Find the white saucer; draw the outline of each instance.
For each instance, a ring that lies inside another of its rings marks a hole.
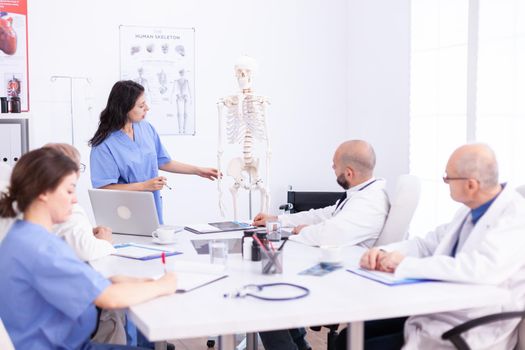
[[[176,242],[176,238],[171,239],[173,240],[165,241],[161,241],[157,238],[153,237],[152,240],[153,243],[161,245],[168,245],[175,244]]]

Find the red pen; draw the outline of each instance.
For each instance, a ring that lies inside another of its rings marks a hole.
[[[161,255],[161,260],[163,265],[164,271],[165,274],[167,272],[166,267],[166,257],[165,252],[162,252]]]

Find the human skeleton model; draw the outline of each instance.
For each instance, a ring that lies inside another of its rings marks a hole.
[[[180,133],[184,134],[185,132],[187,117],[187,107],[191,100],[191,94],[189,82],[185,77],[185,72],[183,68],[179,72],[179,79],[175,80],[172,92],[172,96],[174,92],[176,96],[177,109],[177,113],[179,132]]]
[[[261,211],[267,213],[270,199],[269,186],[269,167],[271,152],[267,132],[267,125],[265,111],[269,102],[266,97],[254,95],[251,87],[252,75],[256,66],[255,59],[243,55],[234,67],[240,90],[238,94],[221,98],[217,104],[218,108],[219,127],[218,166],[219,173],[221,169],[221,160],[223,152],[223,138],[222,131],[223,113],[226,112],[226,139],[229,144],[240,143],[243,147],[243,156],[231,159],[228,165],[226,173],[234,178],[234,183],[230,189],[233,201],[234,220],[237,220],[238,213],[237,206],[237,198],[239,189],[256,190],[260,191],[261,205]],[[252,156],[253,140],[266,143],[266,185],[259,174],[259,159]],[[222,191],[220,177],[218,180],[219,208],[222,216],[224,217],[224,205],[222,199]],[[244,174],[249,174],[251,181],[245,179]]]

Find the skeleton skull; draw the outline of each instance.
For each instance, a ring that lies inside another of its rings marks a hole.
[[[252,81],[252,77],[257,69],[257,62],[252,58],[248,56],[241,56],[237,61],[234,67],[236,76],[240,89],[244,91],[251,89]]]

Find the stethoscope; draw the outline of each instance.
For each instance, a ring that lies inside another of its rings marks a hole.
[[[351,198],[352,197],[346,197],[346,193],[345,195],[346,198],[345,198],[337,203],[336,207],[332,214],[332,216],[334,216],[344,208],[344,207]],[[374,180],[365,185],[357,190],[355,191],[358,192],[363,190],[377,181],[378,181],[378,179],[374,179]]]
[[[250,284],[246,285],[239,289],[231,293],[225,293],[223,298],[244,298],[248,296],[262,300],[271,301],[284,301],[295,300],[303,298],[309,295],[310,291],[308,288],[295,284],[290,283],[278,282],[279,283],[257,284]],[[273,287],[277,286],[286,286],[291,287],[296,289],[300,292],[296,295],[284,297],[270,297],[254,294],[262,291],[266,288]]]

